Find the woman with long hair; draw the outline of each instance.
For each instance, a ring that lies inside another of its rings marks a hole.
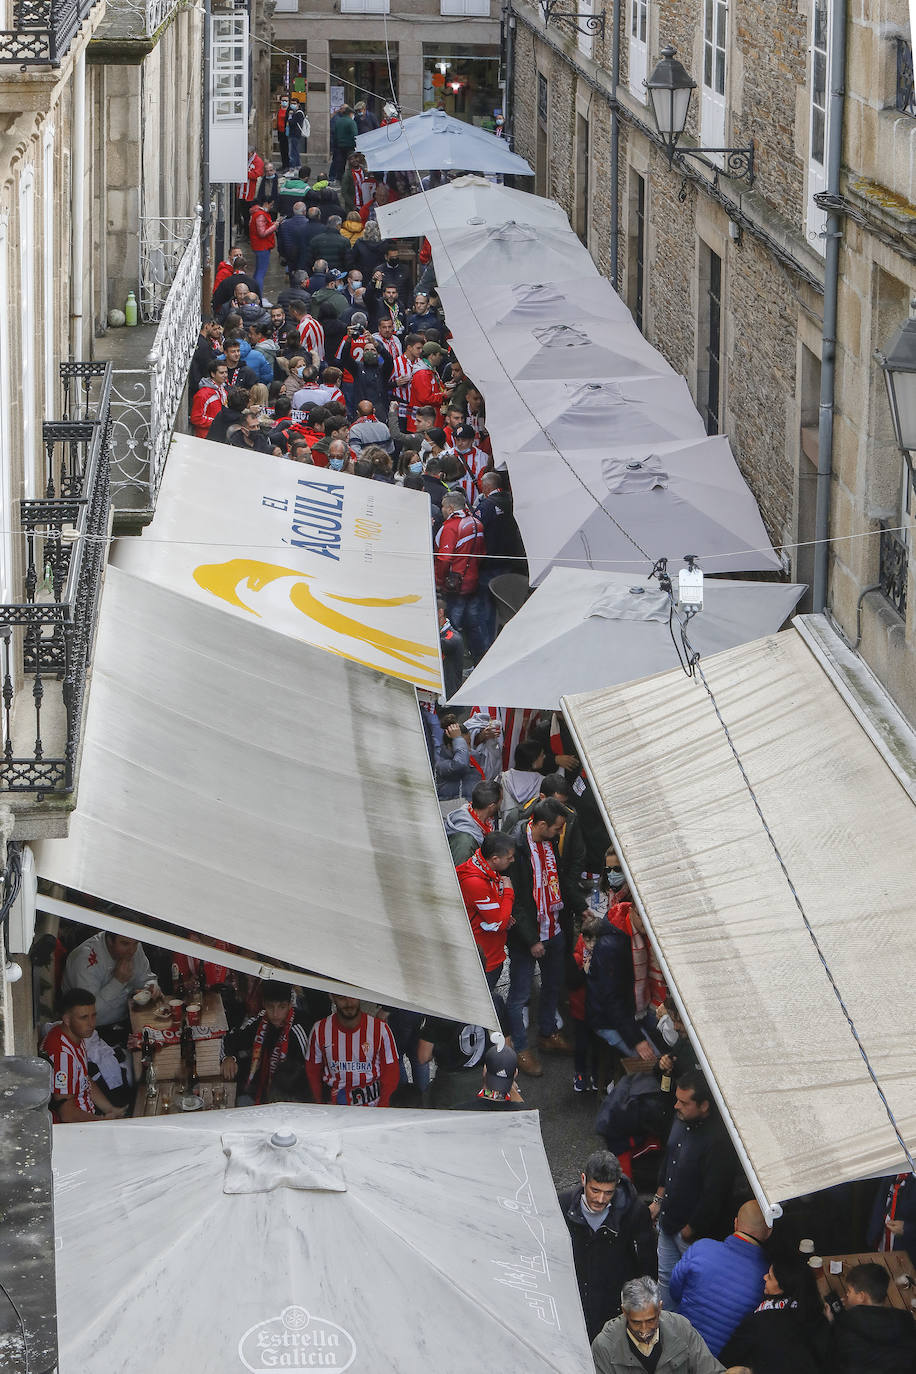
[[[765,1278],[763,1298],[754,1311],[741,1322],[719,1356],[726,1366],[747,1365],[757,1374],[820,1374],[825,1369],[824,1360],[829,1332],[812,1270],[795,1257],[773,1260]]]

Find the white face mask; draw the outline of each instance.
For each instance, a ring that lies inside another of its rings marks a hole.
[[[284,99],[280,103],[282,108],[287,108],[289,104],[289,101]]]

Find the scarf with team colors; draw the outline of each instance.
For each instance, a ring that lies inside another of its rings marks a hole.
[[[261,1014],[252,1050],[251,1064],[247,1085],[254,1098],[255,1104],[260,1104],[264,1094],[277,1069],[286,1057],[288,1052],[290,1034],[296,1009],[291,1005],[276,1043],[270,1055],[267,1071],[266,1082],[258,1082],[261,1061],[268,1023],[266,1012]]]
[[[559,932],[558,914],[563,905],[556,859],[552,844],[548,841],[540,842],[533,840],[531,832],[532,822],[529,820],[526,830],[532,865],[534,881],[534,894],[538,913],[540,940],[547,941]]]

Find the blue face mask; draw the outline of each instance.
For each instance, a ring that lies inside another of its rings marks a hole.
[[[423,470],[422,462],[410,463],[408,470],[411,475],[418,475],[422,474]]]
[[[329,458],[329,466],[332,470],[339,471],[343,468],[345,461],[343,458]]]

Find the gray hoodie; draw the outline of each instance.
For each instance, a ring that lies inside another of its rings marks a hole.
[[[516,807],[522,807],[539,795],[543,781],[543,775],[537,772],[508,769],[501,774],[499,780],[504,791],[500,805],[500,815],[503,819],[509,811]]]
[[[483,829],[470,813],[469,803],[465,803],[447,814],[444,821],[445,829],[454,863],[456,867],[473,856],[485,836]]]

